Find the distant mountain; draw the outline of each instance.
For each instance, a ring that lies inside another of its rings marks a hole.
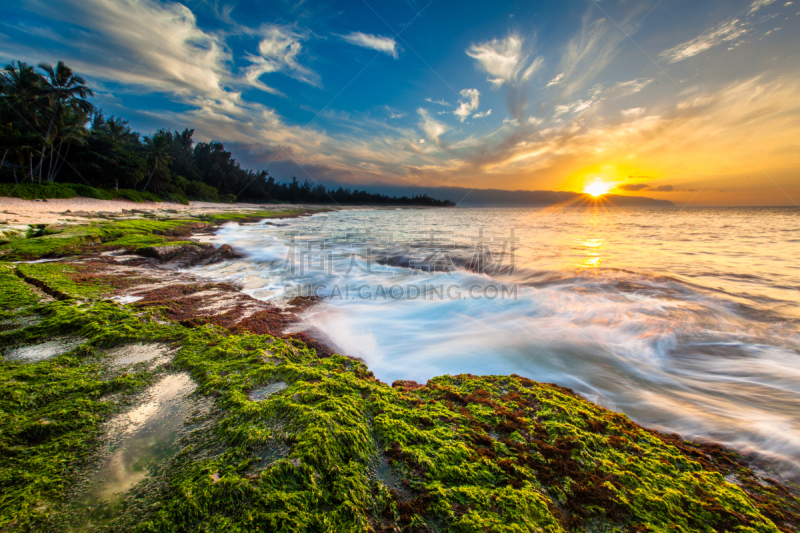
[[[564,205],[575,206],[585,205],[596,200],[588,194],[564,191],[527,191],[521,190],[513,191],[494,189],[472,189],[457,187],[418,187],[375,185],[353,185],[349,187],[371,192],[396,196],[426,194],[435,199],[441,200],[450,199],[461,207],[519,207]],[[674,207],[674,202],[645,197],[604,194],[602,203],[607,206],[628,207]]]

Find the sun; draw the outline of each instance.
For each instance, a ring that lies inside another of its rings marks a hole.
[[[607,193],[610,189],[610,185],[604,182],[599,178],[595,178],[595,180],[591,182],[585,187],[583,192],[589,194],[594,197],[597,197]]]

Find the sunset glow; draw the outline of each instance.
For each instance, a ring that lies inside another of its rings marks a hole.
[[[600,178],[596,178],[595,180],[590,183],[585,187],[583,192],[589,194],[594,197],[598,197],[604,194],[608,193],[611,187],[610,185],[600,180]]]
[[[230,3],[223,17],[213,3],[140,0],[23,0],[3,6],[5,24],[0,40],[1,67],[14,59],[29,63],[64,61],[98,91],[93,103],[107,115],[121,118],[142,135],[162,129],[194,129],[194,142],[222,142],[244,169],[264,169],[278,182],[289,182],[292,176],[308,183],[412,196],[428,188],[464,188],[455,194],[468,205],[481,190],[582,192],[657,199],[683,205],[798,205],[800,198],[797,157],[800,134],[800,67],[795,59],[800,48],[798,2],[749,0],[672,3],[644,0],[625,2],[508,2],[477,4],[466,13],[456,4],[403,1],[373,11],[362,2],[335,0],[315,6],[245,0]],[[81,11],[75,22],[62,14]],[[176,28],[165,41],[164,28]],[[400,39],[393,31],[408,26]]]

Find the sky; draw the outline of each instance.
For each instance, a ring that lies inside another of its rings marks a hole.
[[[94,104],[106,113],[128,119],[136,131],[194,128],[196,141],[222,141],[247,168],[265,169],[280,181],[292,176],[315,183],[375,184],[422,187],[449,186],[480,189],[581,191],[599,181],[612,193],[666,199],[681,205],[799,205],[800,196],[800,0],[565,0],[504,2],[431,0],[271,1],[25,0],[4,3],[0,20],[0,61],[20,60],[35,64],[63,60],[95,88]]]

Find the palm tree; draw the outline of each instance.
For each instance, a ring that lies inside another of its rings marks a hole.
[[[128,121],[112,116],[106,120],[102,131],[113,140],[124,144],[128,144],[137,140],[138,140],[138,134],[132,132]]]
[[[94,107],[86,100],[86,96],[93,96],[92,90],[85,84],[85,80],[80,76],[73,74],[72,70],[59,60],[55,68],[46,63],[42,63],[38,66],[47,74],[44,89],[52,110],[49,123],[45,135],[45,143],[41,152],[39,167],[39,183],[41,183],[42,170],[47,144],[51,143],[50,134],[56,118],[64,107],[71,107],[74,111],[88,115]]]
[[[32,162],[32,153],[28,153],[41,139],[38,133],[39,129],[39,116],[37,112],[43,97],[42,93],[43,79],[32,67],[23,62],[17,61],[15,65],[14,61],[6,65],[0,77],[0,101],[4,117],[3,121],[8,123],[14,133],[7,138],[8,144],[5,148],[6,152],[11,154],[20,166],[25,166],[25,161]],[[16,166],[12,166],[16,183]],[[31,177],[33,180],[33,172],[29,168]]]
[[[15,66],[13,60],[10,64],[6,65],[0,79],[0,92],[2,92],[2,102],[11,115],[15,116],[29,128],[34,130],[38,125],[38,117],[36,111],[43,97],[43,77],[35,71],[33,67],[23,62],[17,61]]]
[[[73,111],[64,114],[60,120],[56,123],[56,129],[53,136],[54,139],[59,139],[57,148],[51,151],[47,177],[47,181],[53,182],[63,166],[70,149],[73,144],[80,146],[84,145],[88,132],[84,125],[85,119],[85,115]],[[66,142],[66,151],[62,157],[61,150]]]
[[[161,170],[165,170],[166,164],[172,160],[172,144],[166,136],[157,134],[150,137],[145,137],[145,151],[149,160],[153,160],[153,166],[149,178],[141,191],[145,192],[151,180],[157,169]]]

